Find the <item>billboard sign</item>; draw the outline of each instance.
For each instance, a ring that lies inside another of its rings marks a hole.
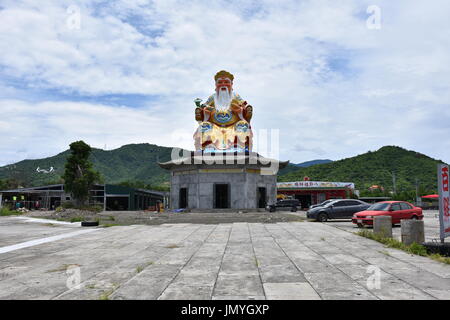
[[[450,236],[450,203],[449,180],[449,166],[442,164],[438,164],[438,181],[439,203],[439,208],[440,230],[440,236],[442,242],[446,237]]]
[[[277,188],[288,188],[297,189],[306,188],[304,189],[313,188],[345,188],[354,189],[354,183],[346,182],[335,182],[313,181],[295,181],[293,182],[281,182],[277,183]]]

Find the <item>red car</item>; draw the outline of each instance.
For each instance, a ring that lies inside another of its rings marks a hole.
[[[379,202],[372,205],[366,210],[355,213],[352,218],[352,223],[357,224],[359,228],[365,225],[373,225],[373,216],[381,216],[388,215],[392,217],[392,224],[399,224],[401,219],[417,219],[422,220],[423,216],[422,209],[411,204],[411,203],[403,201],[382,201],[384,202]]]

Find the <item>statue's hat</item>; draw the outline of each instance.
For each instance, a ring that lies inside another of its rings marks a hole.
[[[234,78],[233,74],[229,73],[228,71],[222,70],[218,72],[217,72],[214,78],[217,82],[217,79],[222,78],[229,78],[232,82],[234,79]]]

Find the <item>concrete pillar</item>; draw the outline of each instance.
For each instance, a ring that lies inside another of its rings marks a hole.
[[[375,216],[373,220],[373,230],[374,234],[387,238],[392,238],[392,217],[390,216]]]
[[[409,245],[410,245],[415,242],[416,243],[421,244],[425,242],[424,227],[424,222],[420,220],[401,220],[401,239],[404,244]]]

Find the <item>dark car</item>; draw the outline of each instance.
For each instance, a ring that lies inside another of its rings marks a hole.
[[[269,205],[265,208],[271,212],[275,212],[277,209],[281,209],[284,208],[294,212],[298,210],[297,209],[299,206],[301,209],[301,205],[299,200],[295,199],[285,199],[275,202],[277,203],[273,205]]]
[[[327,203],[327,204],[310,209],[307,212],[307,217],[321,222],[325,222],[330,219],[339,219],[352,218],[355,213],[365,210],[371,205],[360,200],[352,199],[339,199]]]
[[[309,208],[310,209],[317,207],[323,206],[333,201],[335,201],[335,199],[328,199],[330,200],[326,200],[318,204],[311,205]]]

